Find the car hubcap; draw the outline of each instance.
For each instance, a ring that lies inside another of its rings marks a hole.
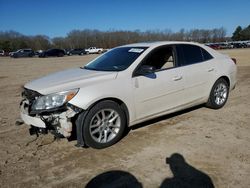
[[[91,137],[97,142],[100,143],[106,143],[110,141],[116,137],[120,129],[121,125],[121,119],[119,115],[115,110],[111,109],[102,109],[94,115],[90,123],[90,125],[89,129]]]
[[[226,85],[223,83],[221,83],[217,85],[214,91],[215,103],[218,105],[220,105],[224,104],[227,98],[227,95],[228,93]]]

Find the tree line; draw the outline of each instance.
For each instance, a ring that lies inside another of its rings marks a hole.
[[[247,27],[243,28],[240,26],[237,27],[234,32],[232,38],[232,40],[236,41],[240,41],[244,40],[242,41],[246,40],[250,40],[250,25]]]
[[[203,43],[222,42],[231,39],[226,37],[226,29],[222,27],[221,28],[209,29],[198,29],[186,30],[182,29],[177,32],[173,32],[169,29],[163,30],[154,30],[142,31],[138,30],[132,31],[117,30],[105,31],[85,29],[83,30],[73,30],[68,33],[65,37],[58,37],[50,38],[44,35],[28,36],[15,31],[0,31],[0,49],[7,51],[14,51],[18,49],[25,48],[30,48],[34,50],[45,50],[51,48],[73,49],[74,48],[87,48],[91,46],[106,48],[112,48],[120,45],[148,41],[171,41],[175,40],[180,41],[193,41]]]

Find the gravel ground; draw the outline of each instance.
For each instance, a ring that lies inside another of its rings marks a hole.
[[[82,65],[93,59],[97,55],[76,56],[57,58],[26,58],[14,59],[6,57],[0,57],[0,140],[0,187],[86,187],[91,187],[110,182],[116,185],[125,181],[128,187],[179,187],[183,186],[200,187],[200,184],[204,185],[225,188],[233,187],[244,188],[249,187],[250,183],[250,99],[250,49],[237,49],[220,51],[238,59],[238,85],[230,94],[229,99],[225,107],[219,110],[212,110],[201,106],[159,118],[133,127],[131,131],[116,145],[102,150],[96,150],[89,148],[75,148],[76,141],[69,142],[65,139],[55,140],[52,135],[45,135],[37,138],[28,134],[28,125],[16,126],[15,122],[19,117],[19,107],[21,88],[28,81],[53,72]]]

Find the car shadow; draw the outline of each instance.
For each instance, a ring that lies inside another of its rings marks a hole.
[[[203,105],[199,105],[187,109],[176,112],[166,115],[165,115],[145,121],[146,122],[139,123],[125,129],[124,133],[122,138],[126,137],[132,129],[133,130],[134,130],[148,126],[158,122],[172,118],[180,115],[185,114],[190,112],[201,108],[205,106]],[[72,128],[72,134],[68,139],[68,141],[73,141],[77,140],[76,125],[76,121],[77,117],[73,117],[72,120],[73,125]]]
[[[129,128],[128,133],[130,130],[134,130],[145,127],[158,122],[172,118],[180,115],[185,114],[190,112],[201,108],[205,106],[203,105],[200,105],[196,106],[183,110],[176,112],[166,115],[161,116],[156,118],[154,118],[138,124],[136,124],[130,127]]]
[[[175,188],[214,188],[213,182],[209,176],[203,172],[195,168],[186,162],[184,158],[181,154],[175,153],[168,158],[166,158],[166,164],[168,164],[173,174],[173,178],[166,178],[162,183],[160,187],[161,188],[170,188],[168,187]]]
[[[123,171],[115,170],[113,171],[108,171],[98,175],[89,181],[85,187],[86,188],[142,188],[142,184],[131,174],[127,172]]]

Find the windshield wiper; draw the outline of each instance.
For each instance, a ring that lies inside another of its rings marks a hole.
[[[80,68],[82,69],[93,70],[98,71],[102,71],[99,69],[92,68],[85,66]]]
[[[81,68],[84,69],[98,71],[116,71],[114,72],[119,71],[120,71],[122,70],[117,67],[113,68],[115,67],[104,69],[98,69],[94,68],[90,67],[92,68],[85,66]]]

